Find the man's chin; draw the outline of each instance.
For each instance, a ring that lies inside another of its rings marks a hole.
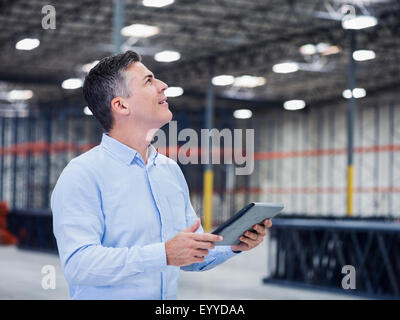
[[[159,123],[158,128],[160,128],[167,124],[172,120],[173,116],[172,112],[169,110],[168,109],[168,114],[165,114],[162,119],[160,119]]]
[[[166,116],[166,122],[162,125],[166,125],[165,124],[170,122],[172,120],[173,116],[172,112],[168,109],[168,114],[169,114],[167,118]]]

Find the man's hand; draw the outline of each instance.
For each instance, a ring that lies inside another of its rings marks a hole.
[[[216,246],[212,243],[214,242],[223,240],[221,236],[205,233],[195,233],[200,225],[200,219],[198,218],[195,223],[188,228],[183,230],[165,244],[167,260],[167,265],[183,266],[204,261],[204,257],[208,255],[208,249],[212,249]]]
[[[235,251],[245,251],[250,250],[257,246],[262,242],[267,231],[266,229],[271,227],[273,225],[272,224],[271,220],[267,219],[263,221],[263,225],[257,224],[253,226],[254,231],[247,231],[239,238],[241,242],[237,245],[235,245],[231,246],[232,250]]]

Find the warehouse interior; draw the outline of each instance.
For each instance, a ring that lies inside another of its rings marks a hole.
[[[283,203],[285,209],[273,221],[263,244],[251,251],[245,252],[212,270],[196,274],[181,272],[178,299],[400,299],[400,294],[400,126],[400,0],[354,0],[258,1],[118,0],[79,1],[5,0],[0,3],[0,222],[0,299],[68,299],[68,287],[63,275],[53,232],[50,200],[53,189],[62,171],[71,160],[100,143],[103,130],[87,106],[82,93],[83,79],[102,58],[129,50],[139,53],[147,68],[170,87],[165,91],[176,128],[167,125],[161,129],[167,136],[190,128],[200,138],[202,129],[253,131],[254,145],[248,154],[253,163],[251,173],[237,174],[243,163],[222,159],[213,163],[178,163],[187,181],[192,205],[207,231],[211,231],[251,202]],[[186,139],[180,139],[157,150],[173,158],[185,144]],[[344,266],[354,266],[356,286],[349,289],[343,286]],[[50,264],[56,272],[56,288],[45,288],[42,281]],[[245,148],[250,142],[242,136],[241,148]]]

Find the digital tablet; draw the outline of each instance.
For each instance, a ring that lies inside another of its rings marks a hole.
[[[253,225],[262,223],[264,219],[269,219],[274,217],[281,212],[284,207],[283,204],[267,203],[251,203],[246,206],[225,222],[221,224],[218,228],[211,232],[213,234],[221,235],[224,240],[213,243],[217,246],[226,245],[235,245],[240,243],[239,237],[247,230],[254,231]]]

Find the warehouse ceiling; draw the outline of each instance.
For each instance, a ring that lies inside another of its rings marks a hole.
[[[148,38],[124,38],[123,50],[134,49],[142,55],[143,61],[156,76],[172,86],[181,86],[184,90],[184,95],[178,98],[171,98],[177,106],[200,107],[203,103],[210,71],[215,75],[252,76],[265,77],[265,83],[255,88],[248,88],[232,85],[215,87],[216,95],[223,106],[237,107],[240,101],[253,101],[261,105],[280,105],[284,101],[292,99],[303,99],[309,105],[317,104],[342,98],[342,91],[348,87],[350,32],[342,27],[341,20],[345,12],[353,7],[357,15],[370,15],[379,19],[376,26],[356,31],[357,49],[374,50],[376,59],[357,63],[357,87],[365,88],[368,95],[385,90],[397,90],[400,86],[400,1],[390,0],[326,1],[310,0],[296,1],[274,0],[204,0],[200,1],[180,0],[162,8],[146,7],[141,1],[125,0],[124,26],[135,24],[145,24],[159,27],[160,33]],[[24,0],[1,0],[0,5],[0,98],[6,104],[7,92],[13,89],[30,89],[35,94],[28,104],[52,103],[58,107],[82,99],[81,89],[69,90],[61,88],[61,81],[73,77],[84,77],[83,65],[112,54],[115,50],[113,34],[113,2],[109,0],[54,1]],[[50,3],[56,10],[56,29],[42,29],[43,16],[42,8]],[[181,53],[181,59],[171,63],[162,63],[154,60],[154,54],[164,50],[173,50]],[[32,51],[16,50],[16,43],[23,38],[38,38],[41,44]],[[284,62],[296,62],[299,70],[295,72],[283,74],[274,72],[272,66]],[[310,55],[300,51],[301,46],[311,44],[321,52]]]

